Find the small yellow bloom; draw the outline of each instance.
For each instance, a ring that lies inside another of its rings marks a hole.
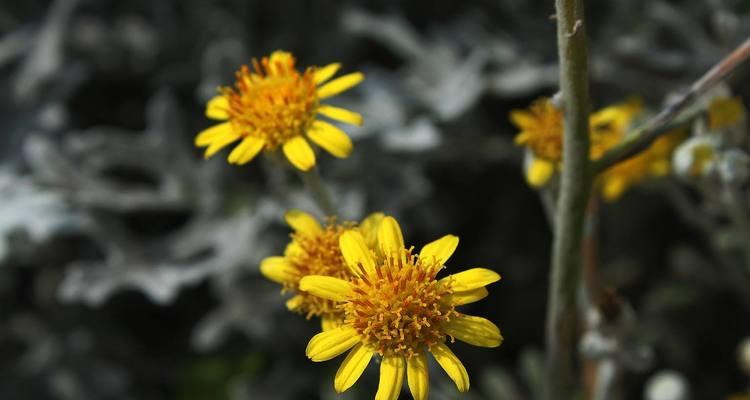
[[[556,108],[550,98],[540,98],[532,103],[529,110],[513,110],[510,114],[510,120],[522,131],[514,138],[515,144],[524,146],[531,150],[535,157],[554,163],[559,163],[562,158],[562,142],[563,120],[562,112]]]
[[[405,247],[401,229],[393,217],[385,217],[380,223],[377,236],[379,252],[370,251],[363,235],[355,230],[347,230],[339,239],[343,256],[354,277],[349,281],[329,276],[306,276],[300,282],[300,289],[338,304],[344,312],[344,322],[340,327],[322,332],[311,339],[306,350],[307,357],[316,362],[327,361],[351,349],[336,373],[333,387],[340,393],[351,387],[359,378],[376,353],[381,357],[379,386],[375,400],[394,400],[399,397],[405,374],[413,399],[422,400],[427,399],[429,388],[426,353],[430,352],[462,393],[469,389],[469,377],[462,363],[445,344],[447,337],[456,338],[470,344],[483,347],[498,347],[503,340],[498,327],[485,318],[462,314],[456,310],[457,306],[477,301],[488,295],[485,286],[499,280],[500,276],[492,270],[475,268],[439,279],[435,277],[458,246],[458,237],[447,235],[423,247],[418,255],[412,254],[413,248]]]
[[[531,159],[526,168],[526,177],[529,184],[533,187],[543,187],[553,175],[559,170],[562,160],[563,130],[563,116],[561,111],[557,109],[549,98],[541,98],[532,103],[528,110],[513,110],[510,114],[510,120],[521,130],[514,140],[517,145],[525,146],[530,151]],[[641,111],[640,102],[631,100],[623,103],[610,106],[594,113],[590,117],[590,159],[597,159],[609,149],[621,141],[628,127],[632,121]]]
[[[228,156],[228,163],[240,165],[246,164],[262,151],[274,151],[280,147],[291,164],[304,172],[315,166],[315,154],[305,137],[335,156],[341,158],[347,157],[352,151],[352,141],[342,130],[328,122],[316,118],[319,114],[335,120],[361,127],[363,119],[360,114],[345,109],[319,103],[320,101],[341,93],[360,83],[364,76],[358,72],[345,75],[328,82],[339,69],[340,64],[334,63],[321,68],[309,66],[302,74],[295,69],[295,58],[288,52],[276,51],[269,57],[264,57],[259,61],[253,60],[253,70],[244,65],[237,73],[237,80],[234,88],[224,87],[220,89],[220,94],[209,101],[206,110],[207,117],[224,122],[204,130],[195,137],[195,146],[206,147],[205,158],[209,157],[232,143],[241,141]]]
[[[743,119],[745,114],[743,105],[740,97],[735,97],[725,98],[717,98],[712,101],[708,108],[708,126],[711,131],[716,131],[739,124]]]
[[[616,200],[630,187],[650,177],[661,177],[670,173],[672,154],[679,143],[683,141],[686,136],[685,130],[676,130],[660,137],[652,143],[648,149],[633,157],[615,165],[602,174],[599,181],[602,195],[605,200],[610,201]]]
[[[353,223],[339,224],[332,220],[324,227],[312,216],[299,210],[289,210],[284,217],[294,231],[291,236],[292,240],[288,245],[283,256],[268,257],[261,262],[260,272],[268,279],[283,285],[283,290],[296,294],[287,303],[287,307],[292,311],[303,314],[308,318],[315,316],[321,317],[322,324],[325,329],[339,325],[343,317],[343,311],[332,302],[299,290],[299,280],[308,275],[325,276],[348,280],[354,277],[345,262],[339,246],[339,238],[346,229],[355,229],[368,238],[368,248],[374,248],[376,241],[376,229],[384,214],[374,213],[367,218],[356,228]]]

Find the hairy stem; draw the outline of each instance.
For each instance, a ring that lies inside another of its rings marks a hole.
[[[591,188],[591,166],[589,160],[589,117],[590,107],[588,82],[587,51],[582,0],[556,0],[557,32],[560,67],[560,88],[564,119],[563,158],[560,193],[557,205],[548,299],[546,333],[548,361],[546,397],[550,399],[570,399],[574,391],[574,362],[576,351],[576,335],[578,319],[576,305],[581,268],[584,219]]]

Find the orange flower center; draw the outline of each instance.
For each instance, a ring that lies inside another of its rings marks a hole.
[[[314,120],[319,103],[313,68],[308,68],[301,74],[296,70],[294,57],[287,53],[276,53],[269,58],[265,57],[259,62],[253,58],[253,72],[245,65],[236,74],[235,87],[222,88],[223,95],[227,98],[229,105],[229,112],[234,129],[242,135],[259,137],[265,140],[266,149],[274,149],[288,140],[305,132]]]
[[[287,257],[294,266],[297,275],[293,281],[284,284],[284,289],[298,294],[304,299],[295,310],[309,318],[313,316],[333,316],[344,317],[340,306],[330,300],[324,299],[299,290],[299,280],[303,277],[311,275],[321,275],[334,277],[346,280],[352,279],[352,275],[343,258],[339,245],[339,237],[350,225],[345,226],[329,223],[321,234],[309,235],[294,233],[291,238],[299,247],[301,251],[291,253]]]
[[[345,322],[353,327],[363,339],[364,343],[384,355],[398,355],[410,357],[424,348],[443,342],[446,335],[442,331],[443,325],[458,315],[452,303],[448,299],[452,291],[450,285],[444,285],[435,280],[436,275],[443,266],[432,263],[423,262],[411,254],[411,250],[404,250],[398,254],[381,259],[376,274],[353,280],[354,292],[352,299],[345,304],[346,318]]]

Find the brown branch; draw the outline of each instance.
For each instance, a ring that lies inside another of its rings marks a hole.
[[[676,125],[684,123],[687,118],[682,118],[675,121],[686,108],[694,101],[717,83],[725,78],[750,56],[750,38],[748,38],[730,54],[713,67],[691,86],[689,90],[640,127],[627,135],[627,139],[620,145],[611,149],[593,164],[594,173],[599,173],[614,165],[631,157],[648,148],[653,141]],[[677,124],[672,124],[673,120]]]

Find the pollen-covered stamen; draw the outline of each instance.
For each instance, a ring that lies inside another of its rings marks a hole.
[[[299,247],[300,251],[293,252],[287,256],[294,267],[296,276],[294,280],[284,284],[284,290],[294,292],[304,298],[294,310],[309,317],[316,316],[342,316],[343,312],[340,305],[330,300],[324,299],[299,290],[299,280],[303,277],[313,275],[329,276],[349,280],[352,276],[342,256],[339,245],[339,238],[346,229],[351,228],[350,224],[342,225],[336,224],[334,219],[331,219],[322,233],[314,235],[296,233],[292,233],[292,239]]]
[[[287,54],[275,58],[264,57],[261,61],[253,60],[253,70],[244,65],[236,74],[236,83],[234,88],[228,87],[222,88],[222,94],[228,99],[230,119],[236,131],[247,136],[254,136],[264,139],[266,149],[274,149],[292,137],[300,135],[308,129],[314,120],[319,104],[314,77],[314,68],[308,68],[301,75],[295,68],[295,58]]]
[[[408,249],[381,259],[375,273],[356,279],[352,283],[354,287],[352,299],[345,304],[346,322],[356,329],[365,344],[385,355],[398,355],[410,357],[423,349],[443,342],[446,336],[442,331],[443,325],[458,315],[448,297],[452,292],[450,286],[439,283],[435,277],[442,267],[430,260],[420,260]]]

